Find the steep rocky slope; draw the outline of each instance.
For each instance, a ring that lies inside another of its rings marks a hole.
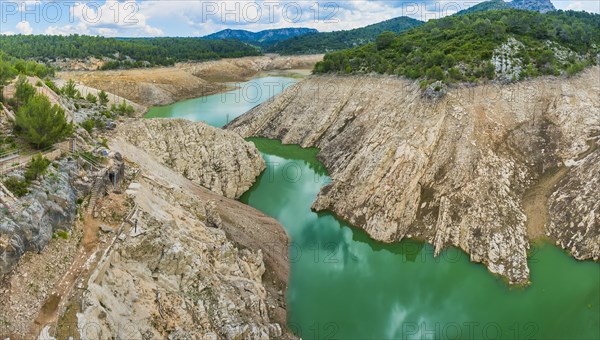
[[[31,187],[29,194],[19,200],[20,205],[15,207],[11,213],[4,209],[0,215],[0,279],[14,267],[26,251],[41,252],[52,238],[53,234],[59,230],[69,231],[76,216],[76,203],[77,191],[72,184],[77,174],[77,166],[76,162],[62,161],[57,164],[57,168],[51,167],[47,176],[42,180]],[[11,176],[20,177],[24,174],[20,173],[12,173]]]
[[[598,144],[592,144],[592,153],[571,164],[573,167],[562,183],[549,199],[550,219],[548,227],[549,235],[558,240],[557,244],[567,250],[576,258],[581,260],[593,258],[597,261],[600,254],[600,153],[597,148]],[[595,141],[598,143],[598,134]]]
[[[435,101],[424,98],[417,84],[393,77],[357,76],[315,76],[301,82],[275,99],[256,108],[231,123],[227,128],[244,136],[260,136],[280,139],[284,142],[322,148],[319,156],[330,172],[333,182],[321,191],[313,207],[318,210],[329,209],[365,230],[378,241],[393,242],[408,237],[422,238],[434,245],[436,253],[452,244],[469,253],[473,261],[485,263],[491,272],[504,276],[512,283],[527,283],[529,276],[527,257],[530,242],[527,229],[542,224],[542,230],[581,259],[599,258],[598,172],[593,172],[598,151],[582,154],[596,143],[600,128],[599,69],[595,67],[576,77],[567,79],[545,78],[508,85],[494,85],[452,89],[445,97]],[[545,200],[539,213],[523,208],[526,191],[537,184],[553,194],[553,181],[546,180],[558,169],[564,178],[557,178],[558,189],[552,196],[549,212]]]
[[[237,198],[250,188],[265,167],[264,161],[254,146],[233,133],[214,128],[200,122],[193,122],[185,120],[163,119],[129,120],[118,128],[116,135],[132,144],[145,150],[161,162],[194,182],[228,198]]]
[[[138,222],[127,225],[110,253],[104,256],[90,277],[82,302],[83,309],[77,316],[79,332],[82,336],[101,333],[133,338],[154,338],[158,337],[181,338],[288,338],[285,328],[286,316],[284,293],[289,270],[287,259],[287,237],[282,227],[275,221],[252,208],[214,193],[193,183],[162,164],[150,153],[118,137],[110,142],[111,149],[119,152],[140,170],[128,192],[137,209],[131,219]]]
[[[142,180],[139,187],[134,194],[139,210],[134,216],[136,226],[121,235],[122,241],[114,245],[111,255],[101,262],[87,284],[87,290],[82,300],[83,310],[77,315],[80,334],[84,337],[167,338],[260,338],[279,337],[283,334],[282,326],[270,320],[269,313],[277,306],[263,285],[262,277],[266,270],[261,250],[240,249],[227,238],[224,229],[210,228],[211,214],[217,214],[215,201],[205,201],[179,191],[170,189],[150,180]]]

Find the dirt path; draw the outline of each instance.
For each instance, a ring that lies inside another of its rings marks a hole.
[[[44,328],[58,321],[59,311],[63,303],[67,300],[81,275],[90,269],[87,265],[92,257],[95,257],[98,250],[97,246],[99,242],[98,236],[99,222],[87,214],[83,224],[83,237],[77,253],[70,267],[53,289],[39,311],[37,317],[32,325],[29,333],[37,337]]]

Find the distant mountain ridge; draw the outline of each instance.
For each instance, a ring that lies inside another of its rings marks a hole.
[[[272,52],[286,55],[309,54],[325,53],[354,47],[372,42],[374,42],[378,35],[386,31],[390,31],[396,33],[400,33],[407,30],[425,24],[421,21],[407,17],[399,17],[356,29],[330,32],[323,32],[305,35],[281,41],[266,49],[267,52]]]
[[[240,30],[226,29],[203,37],[204,39],[215,40],[235,39],[244,42],[263,47],[273,44],[277,42],[304,35],[318,33],[318,30],[311,28],[284,28],[280,29],[272,29],[255,32],[244,30]]]
[[[488,1],[485,1],[475,5],[467,9],[457,12],[458,15],[492,10],[515,9],[536,11],[543,14],[556,9],[550,0],[513,0],[512,2],[508,2],[501,0],[492,0]]]

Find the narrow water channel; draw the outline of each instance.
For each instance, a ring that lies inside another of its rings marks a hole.
[[[314,213],[310,208],[320,188],[330,181],[325,168],[316,159],[317,149],[306,149],[266,139],[251,138],[269,165],[254,186],[242,197],[242,201],[277,219],[287,231],[291,239],[289,254],[291,269],[288,292],[288,327],[304,338],[373,339],[600,339],[600,267],[597,263],[576,261],[554,245],[542,243],[533,247],[529,260],[532,285],[527,288],[513,288],[489,273],[483,265],[470,263],[467,255],[457,249],[448,249],[434,259],[432,246],[413,241],[388,245],[373,241],[365,233],[342,222],[329,213]],[[231,94],[227,96],[218,95],[186,101],[151,110],[148,117],[174,117],[206,122],[221,128],[227,121],[227,113],[233,119],[260,102],[241,103]],[[288,78],[270,77],[256,79],[240,85],[247,88],[261,89],[261,101],[268,100],[270,90],[274,95],[296,81]],[[273,84],[262,86],[265,82],[279,83],[278,91],[273,91]]]

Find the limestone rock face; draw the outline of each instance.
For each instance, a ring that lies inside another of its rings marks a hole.
[[[254,145],[245,141],[236,134],[211,127],[203,123],[184,120],[164,119],[149,119],[145,120],[132,120],[120,125],[116,135],[134,145],[143,149],[152,155],[163,164],[176,171],[192,181],[228,198],[237,198],[250,188],[265,167],[264,161]]]
[[[512,283],[528,283],[527,251],[529,247],[528,228],[539,223],[539,217],[525,213],[523,198],[526,190],[544,180],[543,174],[567,164],[573,165],[552,199],[550,234],[561,239],[565,248],[575,247],[579,258],[598,257],[598,249],[588,237],[598,237],[598,207],[599,191],[589,187],[582,196],[578,189],[589,184],[580,177],[586,172],[597,180],[597,174],[590,174],[597,165],[590,160],[575,164],[568,163],[588,149],[595,131],[600,130],[599,69],[595,67],[576,77],[567,79],[545,78],[508,85],[491,85],[449,90],[446,96],[434,101],[424,97],[415,83],[392,77],[370,76],[313,76],[292,87],[275,99],[256,108],[226,126],[243,137],[256,136],[280,139],[285,143],[321,147],[319,157],[330,172],[333,182],[321,191],[313,207],[318,210],[328,209],[365,230],[375,239],[387,242],[399,241],[408,235],[424,239],[434,245],[436,252],[450,245],[458,246],[471,255],[471,260],[485,263],[491,272],[504,276]],[[586,215],[568,232],[563,232],[572,222],[567,211],[587,211]],[[543,201],[541,215],[547,214],[547,202]],[[577,197],[576,207],[568,197]],[[560,209],[568,204],[571,210]]]
[[[14,206],[11,215],[8,211],[0,213],[0,279],[11,270],[26,251],[42,251],[57,230],[69,231],[76,216],[76,191],[70,181],[77,176],[77,166],[75,162],[62,160],[58,164],[58,169],[50,166],[46,175],[37,183],[33,183],[28,194],[19,200]]]
[[[596,144],[595,151],[576,163],[558,188],[549,199],[550,219],[548,234],[555,239],[560,246],[568,251],[576,258],[581,260],[590,259],[598,261],[600,253],[600,153]]]
[[[262,250],[240,249],[228,239],[224,230],[208,226],[206,206],[211,210],[217,210],[215,200],[205,202],[179,189],[171,189],[152,180],[143,180],[133,196],[137,209],[133,216],[137,226],[135,230],[126,226],[111,252],[103,257],[89,279],[82,301],[82,312],[77,314],[79,333],[82,338],[96,337],[189,339],[261,339],[287,337],[279,323],[270,321],[269,310],[275,308],[261,279],[266,270]]]
[[[508,3],[509,6],[516,9],[528,10],[537,11],[541,13],[546,13],[550,11],[556,10],[556,9],[550,0],[514,0]]]

